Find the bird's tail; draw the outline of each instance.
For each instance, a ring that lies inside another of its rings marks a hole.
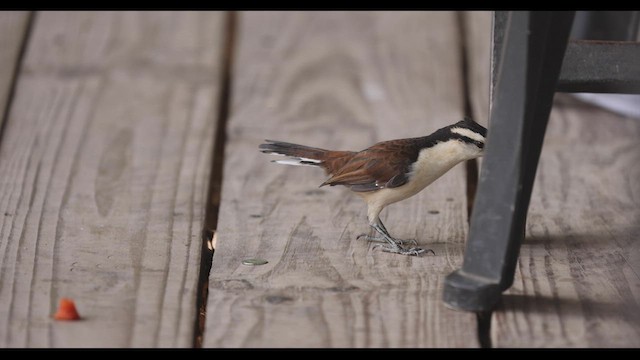
[[[272,161],[280,164],[300,166],[309,166],[322,167],[328,174],[332,173],[337,169],[344,165],[355,153],[350,151],[333,151],[301,145],[278,141],[268,140],[264,140],[267,141],[259,146],[260,151],[264,153],[278,155],[287,156],[287,159]]]
[[[284,142],[269,140],[264,140],[267,142],[260,145],[259,148],[263,153],[287,156],[287,159],[273,161],[280,164],[302,166],[321,166],[330,151],[328,150]]]

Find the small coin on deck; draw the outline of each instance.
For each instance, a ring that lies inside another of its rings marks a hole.
[[[262,265],[266,264],[269,262],[267,260],[256,258],[249,258],[251,259],[246,259],[242,260],[242,264],[245,265],[249,266]]]

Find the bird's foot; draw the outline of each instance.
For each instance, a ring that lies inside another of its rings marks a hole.
[[[383,237],[381,237],[371,236],[365,233],[363,233],[357,236],[357,240],[363,238],[366,240],[371,242],[388,243],[388,241]],[[397,239],[393,238],[394,242],[399,246],[407,244],[411,244],[415,246],[417,245],[417,241],[414,239],[406,239],[408,240],[401,239]]]
[[[406,248],[398,245],[397,246],[387,245],[383,245],[375,245],[373,249],[379,248],[385,252],[394,253],[404,255],[410,255],[417,256],[421,254],[431,252],[434,256],[435,254],[434,250],[417,247]]]

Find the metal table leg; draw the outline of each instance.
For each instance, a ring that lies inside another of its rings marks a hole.
[[[532,188],[543,139],[573,19],[574,12],[537,12],[510,12],[502,25],[497,20],[494,25],[494,39],[501,34],[496,25],[504,27],[504,36],[499,46],[502,50],[494,49],[494,54],[500,54],[496,86],[493,95],[486,152],[471,220],[469,236],[465,253],[463,267],[446,277],[443,301],[450,307],[471,311],[487,311],[492,309],[498,301],[502,292],[511,286],[521,243],[524,236],[525,222]]]

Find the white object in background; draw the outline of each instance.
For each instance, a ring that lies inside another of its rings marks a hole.
[[[609,110],[624,116],[640,119],[640,95],[634,94],[616,94],[594,93],[577,93],[573,95],[585,102],[591,103]]]

